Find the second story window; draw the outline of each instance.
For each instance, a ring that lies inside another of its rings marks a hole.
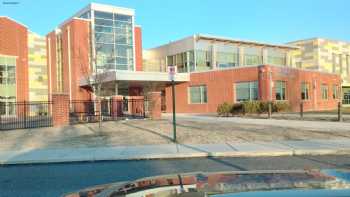
[[[309,100],[309,83],[303,82],[301,85],[301,99],[304,100]]]
[[[276,81],[275,84],[275,99],[278,100],[286,100],[286,82],[284,81]]]
[[[327,100],[328,98],[328,86],[326,84],[322,84],[321,87],[322,98],[323,100]]]
[[[333,99],[337,99],[338,97],[338,86],[337,85],[333,85],[332,95]]]

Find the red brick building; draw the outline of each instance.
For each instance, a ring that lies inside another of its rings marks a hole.
[[[259,66],[255,66],[222,70],[210,71],[194,73],[190,73],[190,81],[176,85],[176,111],[180,113],[211,113],[216,112],[217,106],[225,102],[232,103],[238,102],[238,95],[237,84],[256,82],[257,95],[256,100],[270,101],[270,94],[273,101],[279,100],[289,102],[294,111],[298,111],[300,103],[303,102],[306,111],[315,110],[324,110],[335,109],[340,100],[339,96],[341,80],[339,76],[334,74],[330,74],[292,68],[264,65]],[[205,90],[201,93],[204,98],[195,103],[191,102],[190,88],[195,88],[200,87]],[[166,111],[171,112],[172,96],[171,87],[166,87]],[[308,88],[306,99],[302,99],[302,92],[301,88],[303,83],[307,84]],[[327,98],[322,98],[322,86],[328,87],[327,94]],[[284,90],[278,90],[277,84],[284,83]],[[276,91],[284,92],[283,99]],[[334,96],[333,87],[336,87],[336,95]]]
[[[0,87],[0,102],[29,101],[29,92],[28,69],[28,31],[27,27],[9,18],[5,17],[0,17],[0,57],[2,61],[0,63],[0,80],[1,78]],[[15,81],[10,80],[14,82],[9,84],[8,83],[4,84],[9,80],[4,77],[9,77],[6,71],[10,66],[8,62],[11,62],[11,67],[12,75],[14,74]]]
[[[167,70],[171,66],[178,68],[174,80],[176,84],[177,112],[190,113],[202,113],[215,112],[218,105],[227,102],[233,103],[248,100],[279,100],[288,101],[296,112],[299,108],[299,104],[303,102],[306,110],[318,110],[335,109],[339,100],[341,79],[338,75],[296,68],[294,57],[299,48],[295,46],[246,41],[207,35],[197,34],[150,50],[142,51],[142,32],[141,27],[135,24],[135,10],[127,8],[91,3],[58,26],[46,35],[48,100],[53,100],[52,95],[59,93],[69,96],[69,100],[92,100],[96,95],[106,98],[118,98],[134,96],[145,96],[152,92],[151,97],[162,95],[161,104],[165,112],[172,112],[170,81]],[[0,56],[16,57],[16,101],[28,100],[28,65],[27,28],[7,18],[0,17],[0,27]]]

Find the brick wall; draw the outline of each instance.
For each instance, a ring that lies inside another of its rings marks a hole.
[[[63,77],[63,92],[70,94],[70,98],[73,100],[89,100],[92,98],[91,91],[89,87],[80,87],[80,79],[86,79],[90,72],[90,22],[85,20],[73,19],[60,27],[62,38],[62,55]],[[54,31],[47,35],[47,39],[51,40],[50,44],[51,69],[51,74],[52,92],[57,92],[57,84],[56,73],[57,69],[56,60],[56,42],[57,36]],[[48,54],[48,66],[50,60]]]
[[[28,70],[28,31],[26,27],[6,17],[0,17],[0,54],[5,55],[13,56],[17,56],[16,63],[16,92],[17,96],[16,97],[17,101],[29,101],[29,93]]]
[[[151,92],[148,94],[149,102],[149,110],[150,118],[153,119],[158,120],[156,119],[161,119],[161,92]]]
[[[142,47],[142,32],[141,27],[136,26],[134,30],[135,34],[135,59],[136,71],[141,71],[143,70],[143,66]]]
[[[236,102],[236,95],[234,86],[236,82],[253,81],[258,81],[259,87],[259,99],[266,101],[270,100],[270,81],[269,72],[272,71],[272,80],[274,81],[279,80],[286,81],[287,87],[286,93],[288,101],[291,105],[294,111],[298,111],[301,100],[301,90],[300,86],[303,81],[310,83],[310,87],[309,100],[304,101],[305,111],[316,110],[336,109],[339,99],[332,99],[332,88],[333,84],[340,86],[341,78],[337,75],[312,71],[296,69],[284,67],[275,67],[266,65],[266,66],[247,67],[235,68],[231,69],[206,72],[190,73],[190,82],[180,83],[175,86],[176,94],[176,111],[180,113],[211,113],[216,112],[217,106],[225,102],[233,103]],[[207,89],[207,103],[199,104],[190,104],[189,101],[188,88],[191,86],[196,86],[198,85],[206,85]],[[166,94],[165,98],[166,102],[166,112],[172,112],[172,100],[171,85],[166,88]],[[321,84],[328,84],[328,100],[321,100]],[[272,92],[272,97],[275,101],[275,90],[273,87]],[[316,87],[312,87],[315,83]]]
[[[53,126],[58,127],[56,126],[61,126],[68,125],[69,123],[69,96],[68,94],[60,93],[53,93],[52,96],[52,103],[53,101],[52,108],[52,114]]]

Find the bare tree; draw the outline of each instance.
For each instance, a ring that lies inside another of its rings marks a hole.
[[[101,128],[102,124],[102,108],[101,103],[102,99],[102,86],[106,79],[108,75],[108,67],[104,66],[97,68],[98,63],[99,63],[97,58],[92,48],[90,48],[90,52],[89,65],[86,65],[84,60],[84,56],[81,48],[79,47],[78,59],[80,60],[79,62],[79,66],[81,70],[83,77],[82,81],[85,85],[86,86],[90,88],[95,95],[95,100],[99,106],[99,113],[97,114],[99,117],[99,128]],[[95,46],[95,51],[99,51],[102,47],[101,44],[100,46]],[[114,54],[114,49],[112,49],[112,53],[109,54]],[[113,58],[112,55],[111,56],[106,58]],[[96,102],[94,108],[96,109]],[[86,39],[89,40],[91,39]]]

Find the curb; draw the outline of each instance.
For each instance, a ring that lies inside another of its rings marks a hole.
[[[222,152],[209,152],[187,153],[165,154],[159,154],[127,155],[112,155],[109,157],[97,157],[93,154],[89,155],[81,155],[75,158],[69,158],[69,159],[62,157],[51,158],[33,159],[24,159],[20,160],[16,159],[0,160],[0,165],[12,165],[35,164],[63,163],[85,162],[108,161],[117,161],[140,160],[168,159],[200,158],[223,157],[260,157],[295,156],[320,155],[350,155],[350,149],[324,149],[314,150],[301,149],[297,150],[291,150],[271,152],[242,151]]]

